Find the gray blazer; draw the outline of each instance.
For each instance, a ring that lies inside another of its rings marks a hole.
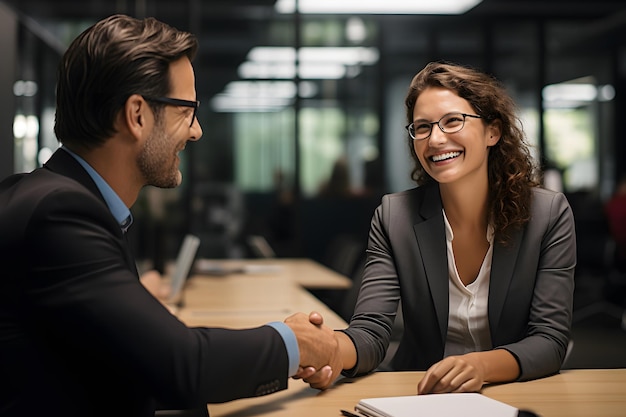
[[[444,221],[438,183],[384,196],[372,219],[368,245],[366,266],[354,314],[346,332],[355,343],[358,357],[356,367],[343,373],[348,376],[360,375],[374,370],[384,358],[400,299],[404,323],[404,332],[391,366],[396,370],[424,370],[443,358],[449,309],[449,282]],[[520,381],[558,373],[564,359],[569,340],[572,315],[576,250],[574,221],[571,209],[563,194],[536,188],[532,195],[531,219],[524,228],[515,234],[510,245],[494,244],[488,306],[489,325],[493,347],[506,349],[514,355],[521,368]]]

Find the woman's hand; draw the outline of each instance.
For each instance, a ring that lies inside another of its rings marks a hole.
[[[443,359],[432,366],[427,370],[425,375],[418,384],[417,389],[418,394],[445,393],[470,392],[476,392],[480,391],[484,383],[484,371],[478,356],[471,354],[457,356],[451,356]]]
[[[295,379],[301,379],[313,388],[324,390],[330,387],[339,376],[343,366],[339,363],[335,363],[333,364],[324,366],[319,371],[312,367],[300,368],[299,369],[297,374],[292,377]]]
[[[481,390],[484,384],[515,381],[519,376],[520,372],[519,364],[513,355],[507,350],[498,348],[490,351],[474,352],[463,355],[447,357],[430,367],[423,378],[418,384],[417,388],[418,394],[459,392],[477,392]]]

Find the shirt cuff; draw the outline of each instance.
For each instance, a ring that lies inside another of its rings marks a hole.
[[[274,328],[280,335],[283,339],[287,351],[289,363],[289,371],[288,375],[289,377],[293,376],[297,373],[299,365],[300,359],[299,350],[297,340],[295,334],[288,325],[282,322],[272,322],[267,325]]]

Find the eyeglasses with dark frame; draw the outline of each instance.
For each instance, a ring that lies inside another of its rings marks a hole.
[[[161,103],[168,105],[175,106],[179,106],[193,108],[193,113],[190,125],[191,128],[196,118],[198,109],[200,105],[200,101],[193,101],[173,98],[165,97],[159,97],[143,96],[144,99],[150,101]]]
[[[443,116],[437,121],[433,122],[421,121],[413,122],[405,127],[408,131],[411,138],[415,140],[424,140],[431,136],[433,126],[437,125],[443,133],[456,133],[463,129],[465,123],[466,117],[477,118],[483,118],[479,115],[467,114],[464,113],[454,112],[453,113],[449,113]]]

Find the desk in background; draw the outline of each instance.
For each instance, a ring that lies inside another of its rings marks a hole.
[[[614,370],[566,370],[557,375],[532,381],[511,383],[487,387],[481,392],[487,396],[518,408],[532,411],[543,417],[622,417],[626,415],[626,369]],[[311,388],[300,380],[290,380],[288,389],[268,396],[238,400],[222,404],[210,404],[208,407],[211,417],[340,417],[340,408],[352,411],[355,405],[361,398],[412,395],[416,393],[417,384],[424,372],[378,372],[359,378],[338,380],[335,386],[325,391],[319,391]]]
[[[341,328],[348,325],[337,314],[311,294],[307,289],[347,289],[352,284],[350,279],[314,261],[306,259],[255,259],[253,260],[222,260],[200,261],[196,264],[198,268],[188,280],[183,295],[183,306],[176,315],[189,326],[217,326],[233,328],[242,328],[258,326],[271,321],[282,321],[287,317],[297,312],[309,313],[314,310],[321,313],[327,325],[334,328]],[[202,266],[209,266],[218,271],[235,271],[219,275],[202,274]]]
[[[307,289],[347,289],[351,287],[352,280],[313,260],[304,258],[264,258],[262,259],[234,259],[216,260],[198,259],[195,264],[195,274],[201,276],[211,276],[211,274],[203,273],[202,270],[235,271],[224,276],[238,276],[247,275],[261,277],[285,277]]]

